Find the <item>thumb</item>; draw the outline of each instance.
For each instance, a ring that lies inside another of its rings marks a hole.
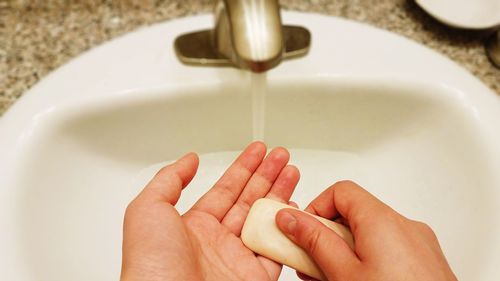
[[[277,224],[280,230],[290,239],[296,244],[308,253],[329,280],[348,280],[352,278],[360,261],[355,254],[344,240],[332,230],[312,216],[297,210],[289,209],[283,209],[278,212],[276,218]]]
[[[175,162],[161,169],[138,196],[129,204],[125,213],[123,236],[122,273],[121,280],[159,280],[165,265],[164,259],[169,256],[165,253],[180,252],[176,257],[180,260],[189,260],[189,256],[184,252],[190,252],[182,245],[190,245],[187,236],[182,220],[178,213],[173,206],[178,200],[182,190],[191,180],[195,175],[198,164],[197,154],[189,153]]]
[[[172,205],[176,204],[181,194],[182,189],[190,182],[196,173],[199,162],[198,156],[194,153],[188,153],[173,163],[162,168],[153,178],[135,200],[150,202],[155,201],[165,202]]]

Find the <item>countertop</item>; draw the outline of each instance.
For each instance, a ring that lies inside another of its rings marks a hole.
[[[55,0],[38,1],[22,0],[0,0],[0,116],[4,113],[23,93],[54,69],[86,50],[118,36],[144,26],[171,19],[195,14],[211,12],[213,0],[119,0],[99,1],[95,0],[77,1]],[[411,0],[281,0],[282,9],[305,11],[342,17],[369,24],[404,36],[442,53],[464,67],[500,95],[500,70],[493,67],[486,56],[483,44],[488,34],[484,32],[475,32],[455,29],[444,26],[429,16]]]

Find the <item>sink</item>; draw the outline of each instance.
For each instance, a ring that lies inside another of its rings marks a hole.
[[[239,150],[252,140],[252,120],[250,88],[250,74],[230,68],[185,67],[176,60],[172,47],[173,39],[181,33],[211,27],[211,17],[204,15],[162,23],[130,33],[83,54],[47,77],[22,97],[0,120],[0,270],[5,280],[109,280],[118,278],[120,270],[122,220],[125,207],[160,166],[188,151],[201,153],[201,166],[198,174],[179,202],[180,211],[186,210],[221,174]],[[428,222],[435,230],[451,265],[460,280],[494,280],[499,273],[500,249],[500,139],[500,101],[497,95],[470,74],[443,56],[399,36],[361,24],[332,17],[286,11],[283,15],[284,23],[304,25],[312,31],[313,43],[309,56],[285,62],[267,74],[265,141],[270,147],[279,145],[291,148],[292,162],[301,169],[302,178],[293,199],[303,207],[323,189],[339,179],[353,179],[408,217]],[[287,268],[280,280],[296,280],[295,273]]]

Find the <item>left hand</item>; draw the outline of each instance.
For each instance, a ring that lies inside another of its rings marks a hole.
[[[264,280],[272,281],[277,280],[281,271],[281,265],[254,253],[244,246],[240,238],[240,233],[250,207],[257,199],[265,197],[287,203],[299,179],[299,172],[294,166],[288,165],[289,153],[285,148],[275,148],[265,158],[266,148],[262,142],[255,142],[248,146],[212,188],[187,212],[181,216],[174,207],[180,197],[182,189],[191,181],[197,171],[198,157],[194,154],[189,154],[161,170],[137,197],[129,205],[125,214],[122,269],[121,281],[136,280]]]

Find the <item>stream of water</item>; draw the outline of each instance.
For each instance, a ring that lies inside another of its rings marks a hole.
[[[264,140],[265,132],[265,113],[266,107],[267,73],[261,73],[259,74],[255,73],[250,73],[250,87],[252,103],[252,112],[253,140]]]

